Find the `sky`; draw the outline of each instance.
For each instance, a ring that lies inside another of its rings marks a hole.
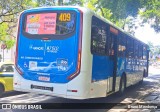
[[[160,33],[156,33],[154,30],[154,29],[151,28],[149,24],[145,24],[145,26],[143,27],[139,27],[135,32],[135,37],[142,41],[146,43],[148,42],[152,42],[154,46],[155,45],[160,45]]]

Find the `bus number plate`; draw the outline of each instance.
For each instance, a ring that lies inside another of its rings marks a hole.
[[[41,81],[50,81],[50,77],[40,76],[37,78]]]

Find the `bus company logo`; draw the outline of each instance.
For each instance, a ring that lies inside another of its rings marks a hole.
[[[56,53],[59,51],[59,47],[57,46],[47,46],[46,50],[47,52]]]
[[[43,52],[44,48],[45,47],[42,47],[30,45],[29,48],[29,49],[41,51],[42,50]]]

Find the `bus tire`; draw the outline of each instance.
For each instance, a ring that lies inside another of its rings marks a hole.
[[[145,76],[145,68],[143,71],[143,77],[141,81],[139,81],[139,84],[142,84],[143,83],[143,79]]]
[[[123,74],[120,81],[119,94],[119,96],[122,96],[124,94],[126,87],[126,76],[127,75]]]
[[[146,70],[144,68],[143,73],[143,78],[144,78],[146,74]]]
[[[4,88],[3,84],[0,84],[0,97],[4,92]]]

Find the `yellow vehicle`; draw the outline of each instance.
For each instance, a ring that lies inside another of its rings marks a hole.
[[[0,63],[0,95],[7,91],[9,91],[13,90],[13,80],[14,68],[14,64],[11,62],[2,62],[4,63]]]

